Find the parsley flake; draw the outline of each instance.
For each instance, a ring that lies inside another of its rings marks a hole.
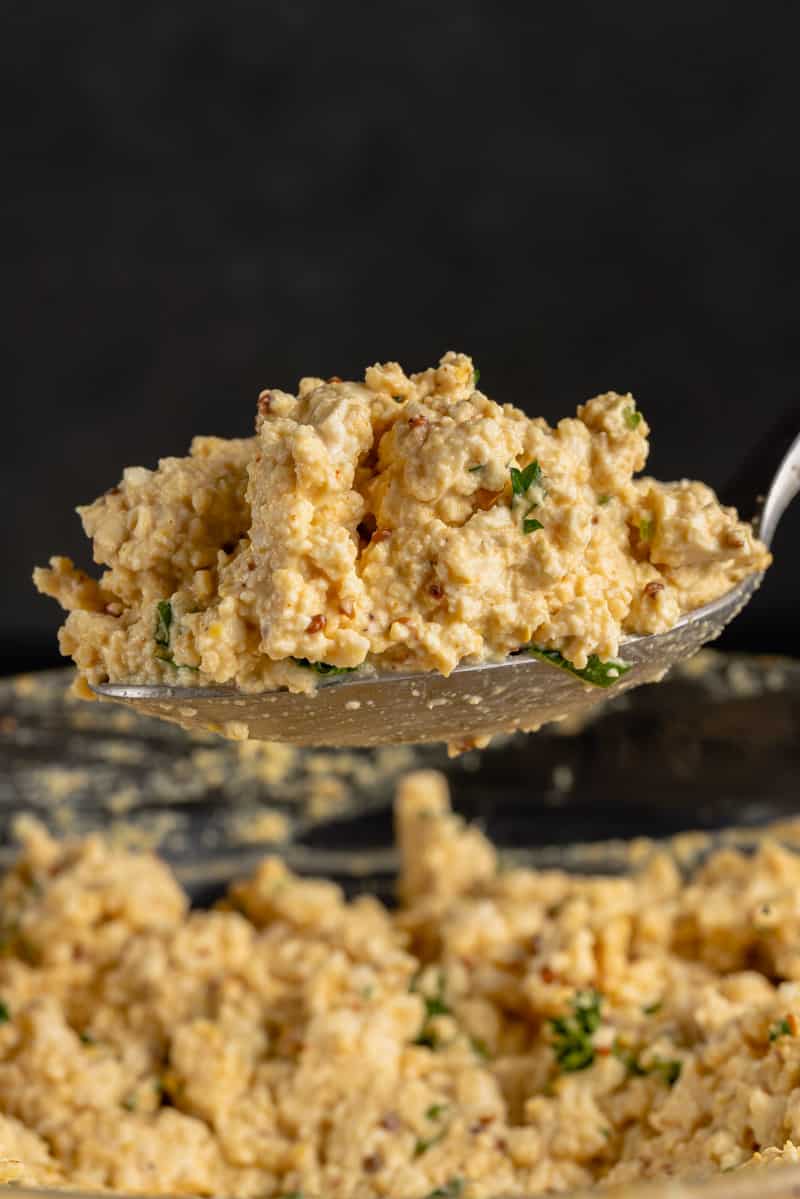
[[[170,649],[171,629],[174,622],[174,615],[170,601],[163,600],[156,603],[156,614],[154,634],[154,640],[158,647],[153,656],[158,660],[177,669],[184,669],[194,671],[199,671],[200,667],[192,665],[176,663],[173,654]]]
[[[513,495],[518,496],[524,495],[531,487],[541,485],[542,471],[537,459],[521,470],[514,467],[510,468],[510,473]]]
[[[642,419],[642,414],[636,410],[635,405],[624,410],[624,417],[627,428],[632,431],[636,430]]]
[[[468,468],[467,468],[469,473],[474,473],[483,470],[486,464],[485,463],[481,463]]]
[[[586,668],[578,669],[557,651],[533,645],[526,646],[529,654],[572,674],[592,685],[607,688],[617,682],[631,669],[631,665],[620,659],[601,660],[597,655],[590,655]]]
[[[449,1015],[451,1010],[444,1001],[440,994],[434,997],[425,997],[425,1005],[427,1017],[430,1018],[441,1015]]]
[[[515,467],[510,468],[510,473],[513,497],[520,497],[525,495],[531,487],[542,487],[542,471],[538,460],[534,460],[521,470]],[[528,534],[545,528],[539,520],[531,517],[531,513],[538,507],[538,502],[533,502],[528,509],[523,518],[522,525],[522,534]]]
[[[597,497],[597,501],[598,505],[602,506],[606,506],[612,499],[612,495],[608,494],[602,494]]]
[[[470,1037],[470,1043],[473,1050],[477,1057],[483,1060],[488,1060],[490,1057],[490,1053],[487,1044],[482,1038],[476,1037]]]
[[[565,1072],[573,1072],[585,1069],[592,1065],[595,1059],[595,1051],[592,1038],[601,1023],[601,1006],[602,998],[596,990],[578,991],[573,998],[571,1015],[554,1018],[549,1021],[553,1034],[552,1045],[559,1068]]]
[[[413,1044],[434,1050],[438,1047],[439,1041],[436,1031],[431,1025],[431,1021],[438,1016],[451,1015],[452,1012],[445,999],[445,979],[444,974],[441,970],[438,975],[437,990],[433,996],[421,994],[425,1007],[425,1015],[418,1035]],[[418,992],[416,976],[411,982],[409,989],[413,992]]]
[[[473,370],[473,388],[477,388],[481,375],[479,368],[475,367]]]
[[[438,1187],[427,1195],[424,1199],[459,1199],[462,1194],[464,1184],[461,1178],[456,1177],[449,1179],[443,1186]]]
[[[11,1014],[8,1006],[4,1001],[0,1000],[0,1024],[5,1024],[11,1020]]]
[[[447,1112],[448,1108],[446,1104],[433,1104],[426,1110],[426,1118],[430,1120],[438,1120]]]
[[[679,1059],[664,1059],[656,1057],[647,1065],[642,1065],[638,1054],[616,1042],[612,1048],[614,1054],[625,1066],[630,1075],[640,1077],[648,1075],[658,1075],[668,1087],[672,1087],[681,1075],[682,1063]]]
[[[312,670],[322,676],[330,676],[339,675],[354,672],[358,667],[340,667],[330,664],[322,662],[313,662],[308,659],[295,657],[291,659],[295,664]]]
[[[154,635],[154,639],[157,645],[164,647],[169,647],[170,641],[170,632],[173,621],[173,613],[170,601],[163,600],[156,603],[156,615]]]
[[[782,1036],[793,1035],[791,1026],[788,1019],[784,1018],[775,1022],[770,1026],[769,1033],[769,1041],[773,1042]]]
[[[682,1061],[675,1059],[655,1059],[648,1068],[647,1072],[653,1074],[659,1074],[667,1086],[671,1087],[676,1083],[680,1076],[682,1069]]]
[[[643,517],[639,519],[638,528],[640,539],[644,542],[649,542],[652,538],[654,527],[654,520],[649,517]]]
[[[432,1137],[427,1139],[422,1138],[418,1138],[415,1143],[414,1150],[414,1157],[420,1156],[444,1138],[448,1130],[445,1128]]]
[[[629,1074],[635,1076],[644,1076],[647,1072],[640,1063],[636,1054],[631,1050],[623,1046],[616,1040],[611,1048],[614,1055],[626,1068]]]

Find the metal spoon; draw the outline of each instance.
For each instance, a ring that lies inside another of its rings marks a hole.
[[[626,637],[619,652],[631,669],[608,689],[595,686],[523,652],[500,662],[458,666],[448,678],[436,673],[392,673],[345,676],[321,684],[313,695],[276,691],[248,695],[230,687],[207,688],[107,683],[93,688],[99,696],[129,705],[140,712],[176,722],[188,728],[210,729],[237,738],[280,741],[309,746],[365,746],[389,743],[443,741],[467,749],[480,738],[520,729],[530,731],[548,722],[578,715],[604,699],[646,682],[658,681],[674,663],[691,655],[719,635],[756,592],[763,576],[756,574],[746,578],[722,597],[683,616],[671,630],[659,635]],[[800,435],[792,443],[773,478],[756,523],[761,538],[769,547],[783,513],[800,489]]]

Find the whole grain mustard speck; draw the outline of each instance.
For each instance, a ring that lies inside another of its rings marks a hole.
[[[188,458],[163,458],[155,471],[129,467],[119,485],[79,512],[104,574],[95,581],[61,556],[35,571],[36,586],[68,610],[59,645],[80,667],[83,696],[91,695],[86,682],[172,683],[187,686],[233,683],[247,692],[275,688],[312,692],[323,675],[363,667],[452,671],[460,662],[498,659],[527,644],[558,651],[580,670],[592,657],[615,658],[623,634],[665,632],[684,613],[722,594],[747,574],[767,568],[771,557],[752,531],[703,484],[685,481],[667,484],[636,475],[647,462],[649,427],[631,395],[600,394],[553,427],[481,392],[471,358],[449,351],[435,368],[408,376],[396,362],[371,366],[362,383],[304,378],[296,396],[273,388],[259,396],[255,438],[245,439],[194,438]]]
[[[57,843],[30,819],[21,826],[23,852],[0,883],[0,1178],[29,1185],[161,1194],[368,1199],[386,1196],[486,1199],[677,1175],[693,1176],[798,1159],[800,1111],[796,1082],[800,1068],[800,856],[766,840],[752,857],[730,850],[717,851],[684,883],[672,857],[650,845],[629,877],[570,876],[559,871],[499,870],[496,852],[481,832],[451,814],[445,779],[424,771],[401,781],[396,808],[400,906],[392,912],[367,895],[348,903],[332,882],[297,877],[278,858],[267,858],[213,910],[193,912],[164,862],[97,837]]]

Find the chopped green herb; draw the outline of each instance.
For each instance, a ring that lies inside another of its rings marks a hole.
[[[649,542],[652,538],[654,526],[654,519],[647,517],[643,517],[639,519],[638,527],[640,539],[644,542]]]
[[[474,473],[483,470],[486,464],[485,463],[481,463],[468,468],[469,473]]]
[[[446,1104],[434,1104],[429,1107],[426,1112],[426,1118],[430,1120],[438,1120],[447,1112],[448,1108]]]
[[[122,1101],[122,1105],[125,1110],[131,1111],[135,1111],[137,1107],[137,1101],[135,1095],[128,1095]]]
[[[463,1180],[457,1177],[448,1180],[443,1186],[437,1188],[428,1194],[424,1199],[459,1199],[463,1191]]]
[[[542,472],[539,462],[535,460],[521,470],[513,467],[510,470],[513,496],[524,496],[532,486],[541,486]],[[531,513],[538,507],[538,503],[533,502],[523,517],[522,530],[525,535],[543,529],[541,522],[531,517]]]
[[[635,407],[631,407],[624,410],[624,416],[625,422],[629,430],[634,431],[639,425],[643,415],[637,411]]]
[[[331,676],[344,674],[354,672],[358,667],[338,667],[334,665],[322,662],[313,662],[303,658],[292,658],[293,662],[298,665],[310,669],[323,676]]]
[[[631,665],[620,659],[601,660],[597,655],[590,655],[586,668],[578,669],[557,651],[529,644],[527,651],[531,655],[560,668],[580,678],[587,683],[601,687],[610,687],[620,679],[631,669]]]
[[[164,647],[168,647],[170,643],[170,632],[173,621],[173,615],[171,602],[164,600],[156,603],[156,615],[154,635],[154,639],[157,645]]]
[[[437,977],[437,988],[436,993],[433,997],[425,995],[423,997],[425,1004],[427,1017],[429,1018],[440,1015],[451,1015],[451,1010],[445,999],[446,982],[444,971],[439,970]]]
[[[646,1070],[651,1074],[660,1074],[663,1080],[669,1087],[673,1086],[680,1076],[682,1068],[682,1061],[675,1059],[668,1060],[662,1059],[655,1059]]]
[[[788,1019],[784,1018],[770,1025],[769,1034],[769,1041],[773,1042],[782,1036],[793,1035]]]
[[[592,1065],[595,1059],[595,1051],[592,1038],[601,1021],[601,1005],[602,997],[594,990],[577,992],[573,998],[571,1015],[549,1020],[553,1032],[552,1045],[558,1065],[565,1072],[573,1072],[585,1069]]]
[[[654,1058],[647,1066],[643,1066],[639,1059],[639,1055],[616,1042],[613,1046],[613,1053],[626,1067],[629,1073],[634,1076],[659,1075],[667,1086],[671,1087],[679,1079],[682,1069],[682,1061],[675,1059],[668,1059]]]
[[[663,1001],[659,1000],[643,1007],[642,1010],[643,1014],[648,1015],[656,1014],[663,1006]]]
[[[409,983],[409,992],[421,994],[426,1008],[427,1017],[446,1014],[451,1014],[451,1010],[447,1004],[445,998],[446,983],[444,971],[440,970],[437,975],[436,995],[429,996],[419,990],[419,980],[421,971],[417,972]]]
[[[441,1015],[447,1015],[451,1014],[451,1010],[440,996],[426,997],[424,999],[427,1017],[430,1018]]]
[[[473,387],[476,388],[479,382],[481,374],[479,368],[475,367],[473,373]]]
[[[517,496],[524,495],[532,486],[541,484],[542,472],[539,462],[535,459],[522,470],[512,467],[510,472],[513,494]]]
[[[8,1023],[11,1019],[11,1014],[8,1006],[4,1001],[0,1000],[0,1024]]]
[[[294,1191],[292,1192],[285,1193],[278,1197],[281,1199],[304,1199],[303,1192],[299,1191]]]
[[[615,1057],[623,1063],[630,1075],[637,1076],[644,1076],[647,1072],[640,1063],[636,1054],[631,1050],[621,1045],[619,1042],[615,1041],[612,1047],[612,1051]]]
[[[603,494],[597,497],[597,501],[598,505],[603,506],[607,505],[612,499],[612,495],[608,494]]]
[[[173,655],[169,648],[170,644],[171,630],[173,622],[173,611],[170,601],[165,600],[157,602],[154,636],[155,643],[160,648],[155,651],[154,657],[159,660],[178,669],[184,669],[198,671],[200,667],[176,663]]]
[[[436,993],[432,996],[421,993],[425,1008],[425,1014],[419,1034],[413,1043],[434,1050],[438,1047],[439,1039],[434,1028],[431,1027],[431,1020],[439,1016],[453,1014],[445,999],[446,982],[444,972],[440,971],[438,976]],[[411,992],[418,992],[418,975],[411,980],[409,988]]]
[[[477,1057],[487,1061],[490,1056],[489,1050],[487,1044],[482,1038],[476,1037],[470,1037],[471,1046]]]
[[[428,1139],[418,1138],[415,1143],[414,1150],[414,1157],[418,1157],[443,1139],[448,1131],[445,1127],[434,1136]]]
[[[84,1045],[92,1046],[97,1044],[96,1038],[91,1033],[84,1029],[79,1035],[80,1040]]]

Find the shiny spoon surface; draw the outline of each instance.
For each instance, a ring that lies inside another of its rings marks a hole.
[[[657,682],[673,664],[694,654],[706,643],[716,638],[754,595],[763,576],[754,573],[713,602],[684,615],[671,630],[657,635],[627,637],[620,643],[620,656],[630,668],[612,687],[598,687],[522,651],[499,662],[458,666],[448,678],[433,672],[362,673],[321,682],[314,694],[297,694],[282,690],[248,694],[231,687],[185,687],[108,683],[92,688],[99,697],[128,705],[142,713],[177,722],[185,727],[216,731],[232,738],[279,741],[308,746],[368,746],[381,744],[445,741],[457,748],[469,748],[479,740],[500,733],[535,729],[548,722],[582,714],[599,702],[647,682]],[[800,440],[797,436],[784,457],[767,492],[757,524],[759,536],[769,547],[783,513],[800,489]]]

